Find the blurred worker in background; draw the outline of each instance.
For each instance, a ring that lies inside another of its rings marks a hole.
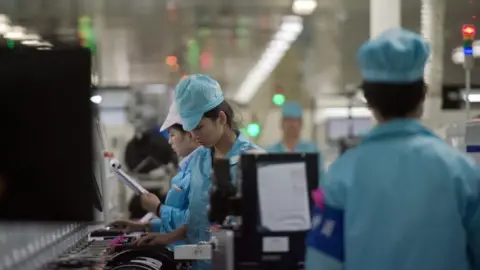
[[[184,129],[191,132],[196,140],[203,146],[196,151],[190,162],[193,164],[191,174],[192,179],[190,190],[190,217],[187,225],[169,234],[151,234],[140,239],[137,244],[168,244],[185,238],[189,244],[196,244],[200,241],[210,241],[210,235],[209,228],[211,224],[208,219],[209,192],[212,181],[212,166],[215,159],[226,158],[230,159],[232,179],[235,181],[237,163],[239,154],[260,148],[247,140],[236,128],[234,121],[234,113],[231,107],[225,100],[220,86],[216,80],[204,75],[192,75],[180,81],[175,90],[175,102],[178,107]],[[193,270],[211,269],[210,261],[193,261]]]
[[[480,269],[480,172],[473,160],[456,150],[420,123],[427,89],[423,79],[425,65],[430,53],[428,43],[418,34],[402,29],[394,29],[384,33],[377,38],[366,42],[360,49],[357,56],[363,79],[363,91],[369,107],[378,123],[363,139],[359,145],[338,158],[329,168],[323,187],[315,196],[317,206],[314,210],[313,228],[307,239],[308,246],[306,262],[307,270],[317,269],[328,270],[336,269],[353,270],[410,270],[414,269],[457,270]]]
[[[267,148],[267,152],[278,153],[294,152],[301,153],[318,153],[319,165],[319,176],[322,175],[323,169],[323,158],[317,146],[314,142],[301,140],[301,138],[303,111],[302,107],[299,102],[287,101],[282,107],[282,117],[281,126],[283,133],[283,137],[281,141],[268,147]]]
[[[171,187],[165,199],[165,204],[161,203],[157,196],[152,193],[140,196],[141,204],[146,211],[157,214],[159,218],[155,219],[150,222],[146,223],[124,220],[126,221],[115,221],[113,225],[127,231],[140,231],[144,230],[154,232],[169,233],[187,223],[188,217],[189,197],[191,177],[191,167],[190,158],[195,150],[198,149],[199,145],[190,133],[183,130],[180,117],[176,108],[175,104],[172,104],[167,117],[160,130],[168,130],[169,134],[169,142],[178,156],[182,158],[179,165],[179,172],[175,175],[171,181]],[[182,244],[182,242],[177,242],[173,244]]]

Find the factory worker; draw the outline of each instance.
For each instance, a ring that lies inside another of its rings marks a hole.
[[[317,207],[314,209],[313,228],[307,239],[306,269],[376,270],[465,270],[480,269],[480,173],[473,160],[456,150],[420,123],[427,89],[424,79],[424,69],[430,53],[429,44],[419,35],[403,29],[394,29],[385,32],[375,39],[366,42],[358,51],[357,59],[363,79],[363,90],[368,105],[378,123],[363,139],[357,147],[349,150],[337,159],[328,170],[322,190],[317,191],[315,197]]]
[[[183,124],[184,129],[191,132],[195,139],[204,146],[196,151],[191,161],[194,165],[191,172],[192,176],[190,191],[190,216],[188,225],[169,234],[159,234],[155,237],[140,239],[140,243],[165,244],[186,238],[187,242],[191,244],[196,244],[200,241],[210,241],[209,229],[210,225],[207,215],[207,208],[209,204],[209,191],[212,180],[212,165],[215,158],[230,158],[232,178],[235,182],[235,173],[238,156],[243,153],[260,148],[246,139],[236,128],[234,121],[234,113],[229,104],[225,101],[222,91],[218,82],[205,75],[192,75],[180,81],[175,90],[175,99]],[[193,270],[206,269],[211,269],[210,261],[193,261]]]
[[[113,224],[128,231],[138,231],[143,230],[161,233],[168,233],[180,227],[186,223],[188,219],[189,196],[191,177],[191,159],[195,150],[198,149],[199,145],[190,133],[185,131],[182,127],[182,123],[174,102],[170,108],[167,118],[161,128],[161,131],[168,130],[169,136],[169,142],[178,156],[184,158],[180,161],[179,168],[179,172],[171,179],[171,188],[167,194],[165,204],[161,204],[157,196],[153,194],[142,195],[141,198],[142,207],[148,211],[157,214],[160,218],[155,219],[146,224],[132,221],[118,221]],[[182,244],[182,242],[177,242],[174,244]]]
[[[322,156],[318,149],[317,145],[313,142],[301,140],[302,121],[303,111],[302,107],[299,102],[287,101],[282,107],[282,115],[281,128],[283,132],[283,137],[281,141],[266,148],[268,152],[277,153],[295,152],[300,153],[318,153],[320,174],[323,172],[323,165]]]

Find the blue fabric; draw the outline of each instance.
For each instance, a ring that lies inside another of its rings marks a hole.
[[[165,203],[160,208],[160,212],[157,213],[160,218],[152,220],[151,224],[153,232],[157,232],[166,233],[171,232],[187,223],[189,214],[189,200],[188,196],[190,191],[191,175],[191,164],[190,160],[199,149],[196,149],[181,161],[179,171],[171,180],[171,187],[166,197]],[[184,244],[183,240],[172,244],[172,246]]]
[[[338,158],[329,168],[323,187],[326,205],[344,210],[344,235],[345,251],[344,270],[410,270],[415,269],[438,270],[480,270],[480,174],[477,166],[472,159],[456,150],[423,126],[418,121],[403,119],[377,125],[367,134],[359,145]],[[323,255],[309,260],[315,260],[315,269],[331,270],[331,258],[326,259]]]
[[[282,116],[285,117],[289,118],[302,119],[303,111],[302,107],[300,103],[291,101],[288,101],[284,103],[282,107]]]
[[[210,77],[205,75],[190,75],[179,82],[175,89],[175,101],[178,111],[183,123],[183,130],[190,131],[197,127],[205,113],[220,105],[225,100],[219,83]]]
[[[312,248],[340,262],[344,262],[344,214],[342,209],[338,209],[325,205],[323,209],[315,206],[312,211],[312,228],[307,237],[307,246]]]
[[[324,172],[323,157],[317,146],[314,142],[300,140],[297,144],[293,152],[298,153],[316,153],[318,154],[319,174],[319,186],[323,176]],[[271,145],[266,148],[267,152],[272,153],[285,153],[292,152],[282,143],[284,142],[278,142],[278,143]]]
[[[202,148],[195,156],[195,160],[191,160],[195,164],[192,168],[192,179],[189,198],[190,198],[190,216],[188,224],[187,237],[187,243],[195,244],[201,241],[210,241],[210,233],[209,231],[210,223],[207,216],[207,210],[209,203],[209,191],[211,187],[212,163],[212,153],[210,148]],[[239,135],[230,152],[224,157],[232,159],[231,166],[232,181],[236,182],[236,160],[238,160],[238,156],[252,149],[260,148],[246,139],[243,135]],[[211,269],[211,265],[210,261],[193,261],[193,270],[207,270]]]
[[[411,83],[422,79],[424,75],[424,68],[430,54],[430,47],[423,37],[413,32],[400,28],[386,31],[378,37],[363,44],[359,50],[357,56],[357,61],[364,81],[382,83]]]

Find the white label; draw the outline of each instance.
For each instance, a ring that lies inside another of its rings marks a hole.
[[[289,238],[287,237],[264,237],[262,243],[263,241],[263,247],[262,245],[263,252],[268,253],[284,252],[288,252],[289,250]]]
[[[210,260],[212,255],[212,246],[208,244],[204,244],[206,245],[185,245],[175,246],[174,249],[174,259],[179,260]]]

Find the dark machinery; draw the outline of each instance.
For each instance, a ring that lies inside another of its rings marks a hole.
[[[318,169],[317,154],[250,154],[241,156],[236,185],[231,184],[229,171],[230,165],[229,161],[217,160],[214,164],[214,175],[213,188],[210,194],[210,206],[209,217],[211,221],[219,224],[219,229],[212,232],[211,242],[213,246],[212,259],[213,270],[232,270],[263,269],[288,270],[303,269],[303,265],[305,246],[305,234],[309,228],[277,230],[266,228],[262,220],[262,202],[259,184],[264,176],[260,173],[260,169],[269,166],[287,166],[293,164],[304,166],[304,176],[291,176],[299,186],[305,185],[306,205],[309,219],[312,202],[309,195],[318,186]],[[280,183],[270,189],[271,194],[278,192],[283,188]],[[289,200],[288,195],[284,200]],[[274,174],[269,177],[276,177]]]
[[[181,270],[188,269],[188,263],[174,260],[172,251],[163,246],[157,246],[139,247],[132,244],[134,240],[143,233],[124,234],[112,228],[107,228],[94,231],[69,248],[56,259],[48,263],[44,268],[49,270],[78,269],[126,270]]]

